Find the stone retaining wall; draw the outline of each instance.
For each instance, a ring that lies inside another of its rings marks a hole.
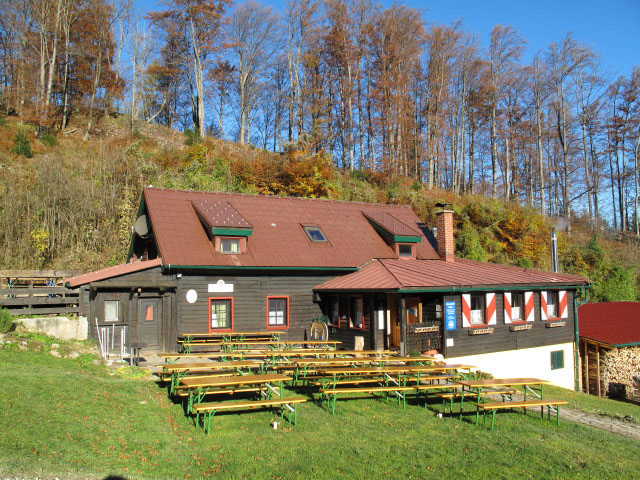
[[[67,340],[86,340],[88,337],[88,322],[86,317],[80,316],[76,318],[72,318],[61,316],[55,317],[25,318],[18,318],[14,320],[14,323],[21,326],[28,331],[40,333],[49,336]]]

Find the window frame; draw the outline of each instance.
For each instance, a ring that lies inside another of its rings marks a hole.
[[[486,293],[470,293],[469,318],[470,328],[482,328],[488,326],[488,321],[486,313]],[[482,306],[480,310],[482,314],[483,323],[473,323],[472,318],[472,311],[477,311],[472,308],[474,296],[481,299],[481,304]]]
[[[550,354],[550,370],[558,370],[563,369],[565,368],[564,355],[564,350],[557,350],[555,351],[551,351]],[[556,361],[554,363],[554,356],[556,357]],[[561,366],[557,366],[558,364],[559,362]]]
[[[411,243],[395,243],[395,252],[398,258],[401,259],[412,259],[416,257],[415,252],[415,244]],[[407,246],[410,247],[411,253],[410,255],[401,255],[400,250],[401,245],[403,247]]]
[[[234,332],[234,297],[208,297],[208,317],[207,321],[209,333],[222,332]],[[216,301],[230,301],[230,316],[229,321],[230,327],[225,328],[223,327],[211,327],[211,320],[212,302]]]
[[[246,250],[246,244],[247,240],[246,237],[238,236],[233,236],[219,235],[214,237],[214,248],[216,252],[225,255],[238,255],[243,254]],[[227,240],[238,240],[238,244],[239,252],[222,252],[222,239]]]
[[[105,323],[120,323],[120,318],[121,314],[120,309],[120,300],[115,300],[112,299],[108,300],[103,300],[103,318]],[[115,303],[116,305],[116,312],[117,316],[115,320],[113,320],[107,319],[107,313],[106,309],[107,303]]]
[[[289,329],[290,325],[290,301],[289,296],[283,295],[268,295],[266,298],[266,328],[269,330],[284,330]],[[269,322],[269,299],[283,299],[286,301],[285,320],[285,324],[281,325],[271,325]]]
[[[555,319],[559,319],[559,290],[546,290],[547,314],[547,320]],[[555,310],[554,315],[549,315],[549,306],[554,304]],[[553,303],[550,302],[550,299],[556,300]]]
[[[319,244],[328,243],[328,240],[326,235],[320,226],[310,225],[302,225],[302,227],[308,240],[313,244]],[[311,230],[315,230],[319,231],[323,238],[323,240],[319,240],[313,239],[310,233]]]
[[[526,320],[525,309],[524,292],[511,292],[511,324],[523,324],[528,322]],[[520,319],[514,319],[513,314],[513,300],[517,297],[522,299],[520,310]]]
[[[340,315],[340,295],[332,295],[328,297],[328,311],[329,315],[327,317],[327,326],[340,328],[340,324],[341,320]],[[337,302],[337,323],[332,323],[333,306],[332,301],[335,299]]]
[[[347,324],[349,329],[355,330],[362,331],[366,330],[365,322],[364,307],[364,299],[363,295],[349,295],[348,313]],[[352,321],[352,316],[351,305],[352,299],[360,300],[361,304],[361,327],[352,326],[353,322]]]

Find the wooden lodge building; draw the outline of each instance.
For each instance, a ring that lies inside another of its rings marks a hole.
[[[94,337],[97,326],[110,325],[128,329],[127,342],[141,342],[156,350],[175,350],[178,334],[189,332],[281,330],[283,339],[305,339],[313,319],[325,315],[331,339],[343,341],[342,348],[354,348],[355,337],[364,337],[364,348],[395,348],[406,354],[435,349],[451,362],[467,362],[500,377],[539,376],[567,388],[574,388],[575,293],[589,284],[584,277],[454,258],[453,211],[438,211],[437,240],[409,207],[326,200],[259,196],[146,188],[143,192],[127,263],[67,279],[67,287],[82,287],[81,313],[87,317]]]

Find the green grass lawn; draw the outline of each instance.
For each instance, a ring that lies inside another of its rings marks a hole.
[[[267,411],[214,416],[211,435],[207,436],[184,415],[182,407],[169,401],[166,391],[147,379],[125,378],[85,361],[54,358],[45,353],[4,349],[0,350],[0,477],[95,478],[117,475],[127,478],[300,478],[577,478],[637,478],[640,467],[640,442],[603,431],[564,421],[559,427],[533,414],[498,413],[494,433],[470,423],[472,419],[437,418],[433,410],[410,404],[405,412],[392,401],[369,399],[339,401],[334,417],[312,402],[300,405],[297,427],[274,430],[269,426],[274,415]],[[571,404],[611,415],[639,415],[640,407],[595,398],[554,388],[553,397],[569,399]]]

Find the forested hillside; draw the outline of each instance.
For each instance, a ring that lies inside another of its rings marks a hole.
[[[385,8],[370,0],[290,0],[279,11],[253,0],[169,0],[152,3],[118,0],[0,0],[3,13],[0,21],[0,261],[3,267],[96,267],[123,261],[140,193],[145,185],[412,204],[428,225],[433,225],[433,205],[438,199],[454,203],[458,216],[458,254],[479,259],[549,268],[548,231],[554,223],[561,233],[561,261],[566,271],[587,274],[596,281],[595,298],[636,298],[638,287],[640,108],[640,67],[622,74],[612,72],[594,46],[566,31],[538,52],[527,52],[527,40],[512,26],[496,25],[484,39],[461,22],[438,24],[424,12],[396,3]]]
[[[133,135],[129,132],[127,120],[117,115],[98,118],[95,136],[88,142],[82,139],[83,132],[72,125],[66,133],[36,138],[36,129],[12,117],[2,119],[0,127],[0,268],[68,268],[93,269],[125,261],[141,191],[146,186],[329,198],[354,201],[410,204],[428,226],[435,226],[434,204],[440,201],[451,202],[456,212],[456,255],[474,259],[547,269],[551,266],[549,245],[550,231],[556,219],[541,216],[535,209],[497,199],[470,194],[459,196],[445,190],[431,189],[410,177],[366,169],[353,171],[337,168],[326,153],[316,153],[304,142],[292,143],[282,155],[208,137],[199,142],[191,133],[184,134],[162,126],[143,124]],[[592,299],[603,300],[637,299],[638,295],[639,249],[631,240],[610,229],[594,231],[585,219],[577,222],[571,234],[561,231],[559,246],[562,271],[587,275],[594,281]]]

